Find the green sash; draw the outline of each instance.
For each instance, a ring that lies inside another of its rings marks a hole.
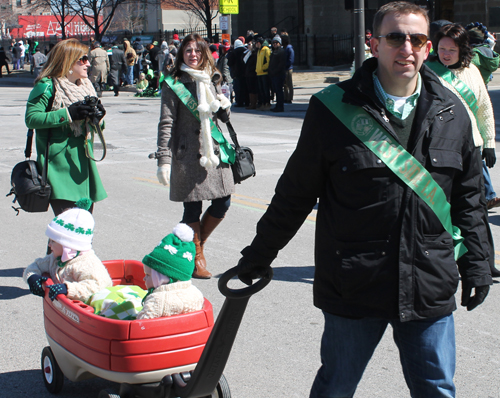
[[[200,122],[199,113],[197,109],[198,103],[197,101],[182,82],[176,82],[171,75],[168,75],[164,80],[184,104],[191,112],[196,119]],[[229,164],[233,164],[235,159],[235,152],[233,148],[229,143],[215,124],[212,119],[210,119],[211,133],[212,137],[219,145],[221,157],[221,161]]]
[[[452,71],[439,62],[437,61],[432,61],[425,64],[432,70],[440,77],[448,83],[454,87],[467,104],[474,115],[476,122],[478,128],[482,136],[485,131],[485,127],[480,124],[480,120],[477,115],[477,113],[479,110],[476,97],[473,91],[463,82],[454,75]]]
[[[365,111],[361,108],[342,102],[344,91],[336,85],[332,85],[315,95],[332,113],[382,161],[431,208],[438,218],[447,232],[452,236],[454,243],[455,259],[460,258],[467,250],[463,243],[463,239],[458,228],[452,225],[451,216],[451,207],[442,188],[438,185],[429,172],[388,133]]]

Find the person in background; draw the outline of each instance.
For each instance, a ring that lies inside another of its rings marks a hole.
[[[401,392],[399,396],[452,398],[456,396],[454,381],[456,350],[453,312],[456,308],[455,294],[461,278],[462,286],[462,305],[471,311],[485,300],[492,282],[488,261],[491,254],[486,243],[488,226],[482,185],[480,152],[473,142],[470,119],[460,100],[442,85],[436,75],[424,64],[431,47],[427,11],[414,3],[398,1],[385,4],[375,13],[371,46],[374,57],[365,61],[352,78],[331,86],[312,96],[297,145],[277,184],[271,203],[256,227],[256,235],[250,246],[244,248],[237,269],[240,280],[247,284],[260,277],[272,277],[271,264],[281,250],[294,236],[312,210],[317,206],[315,245],[314,303],[324,314],[324,330],[321,342],[321,365],[310,392],[310,398],[353,397],[364,371],[390,323],[409,393]],[[432,206],[433,201],[438,206],[450,204],[446,211],[454,226],[462,231],[463,243],[468,251],[456,259],[451,225],[444,227]],[[418,170],[411,180],[403,172],[410,161]],[[439,199],[434,194],[439,188],[443,194]],[[474,349],[470,337],[467,349]]]
[[[127,71],[127,61],[125,57],[124,51],[118,48],[118,44],[115,42],[113,42],[112,50],[112,54],[110,60],[110,72],[108,76],[108,85],[113,86],[114,96],[119,96],[120,80],[120,76]]]
[[[151,67],[154,71],[158,71],[159,69],[159,65],[157,57],[159,52],[161,51],[161,49],[158,45],[158,41],[153,41],[153,44],[152,42],[153,47],[149,49],[149,58],[151,62]]]
[[[294,56],[295,56],[293,47],[290,41],[290,37],[286,34],[281,36],[282,40],[282,44],[285,49],[285,56],[286,62],[285,67],[286,73],[284,85],[284,103],[292,103],[293,99],[294,92],[293,87],[293,80],[292,76],[293,74]]]
[[[126,71],[124,74],[123,79],[126,83],[126,85],[134,85],[134,67],[137,61],[137,55],[135,51],[132,47],[130,43],[127,39],[123,40],[125,58],[126,60]]]
[[[142,65],[143,58],[145,49],[141,42],[141,37],[137,37],[134,41],[132,45],[133,48],[136,53],[137,57],[137,61],[134,67],[134,78],[137,79],[139,78],[139,75],[142,71],[143,66]]]
[[[35,80],[35,85],[29,96],[26,108],[25,120],[27,128],[35,130],[38,168],[42,170],[45,159],[45,151],[50,138],[48,169],[47,179],[52,188],[50,204],[56,216],[66,209],[74,206],[76,201],[83,197],[87,197],[94,203],[105,199],[107,195],[100,178],[95,161],[91,159],[93,155],[93,139],[96,128],[95,121],[103,128],[104,107],[99,101],[95,108],[81,102],[88,96],[96,98],[96,92],[88,77],[88,70],[90,66],[87,55],[88,47],[76,39],[68,39],[58,42],[50,52],[41,72]],[[92,213],[93,206],[89,209]]]
[[[230,50],[230,46],[228,40],[223,40],[223,43],[219,47],[219,57],[216,61],[216,66],[222,76],[221,86],[227,86],[229,96],[225,94],[228,99],[231,99],[232,95],[233,80],[231,76],[230,70],[228,64],[228,51]]]
[[[107,52],[103,49],[98,41],[94,41],[92,44],[93,48],[90,52],[89,60],[91,67],[89,78],[93,84],[97,94],[100,98],[102,95],[102,91],[107,81],[107,77],[110,71],[110,65],[108,56]]]
[[[246,87],[245,80],[245,71],[243,59],[243,55],[246,50],[246,48],[243,43],[240,39],[236,39],[234,43],[234,48],[228,56],[228,64],[233,81],[233,87],[235,96],[235,100],[234,107],[245,107],[248,102],[248,91]]]
[[[234,180],[230,165],[235,150],[222,138],[217,141],[212,138],[211,132],[216,129],[218,120],[226,123],[229,119],[230,102],[220,91],[221,76],[216,68],[207,43],[202,37],[196,34],[191,34],[186,36],[181,44],[173,71],[166,79],[162,89],[161,106],[161,114],[158,129],[157,152],[153,155],[158,161],[157,178],[162,185],[170,185],[170,200],[183,203],[184,210],[181,222],[189,225],[195,232],[193,240],[196,246],[195,267],[192,277],[206,279],[212,275],[208,270],[204,254],[207,239],[222,221],[230,205],[231,195],[234,191]],[[187,104],[190,95],[197,104],[199,118],[194,116]],[[202,216],[203,200],[212,202]],[[184,91],[180,98],[174,88]]]
[[[21,58],[22,50],[19,43],[15,43],[15,44],[12,49],[12,56],[13,66],[13,70],[17,70],[21,69]]]
[[[272,51],[270,56],[269,67],[268,71],[274,93],[276,94],[276,102],[275,107],[270,109],[273,112],[284,112],[284,96],[283,89],[286,73],[286,55],[285,51],[282,47],[282,42],[280,36],[276,35],[272,41]]]
[[[8,74],[12,73],[10,72],[7,60],[7,56],[3,46],[0,45],[0,78],[2,78],[2,70],[3,66],[5,66]]]
[[[271,108],[270,101],[270,92],[268,71],[269,67],[270,54],[271,52],[268,46],[268,42],[261,36],[257,36],[255,40],[257,51],[257,56],[256,71],[258,84],[259,98],[259,105],[256,110],[268,111]]]
[[[47,56],[41,53],[39,46],[37,46],[36,49],[35,53],[32,58],[32,65],[33,71],[35,78],[37,78],[41,71],[43,67],[43,66],[47,60]]]
[[[433,45],[437,52],[428,62],[428,66],[436,72],[444,86],[454,93],[463,103],[471,121],[474,142],[478,150],[482,150],[482,161],[486,203],[485,210],[500,206],[500,200],[493,189],[488,169],[493,167],[496,163],[495,142],[496,129],[492,104],[482,77],[477,67],[471,63],[472,50],[468,43],[468,35],[466,30],[458,24],[450,24],[443,27],[435,36]],[[490,259],[490,270],[493,277],[500,277],[500,272],[495,268],[494,255]],[[491,253],[494,253],[494,240],[489,230],[488,241]]]
[[[216,63],[219,58],[219,57],[217,45],[213,44],[210,44],[209,47],[209,49]]]
[[[257,57],[257,50],[255,44],[255,42],[252,35],[247,38],[248,47],[243,55],[243,61],[245,65],[245,79],[246,85],[249,95],[249,105],[245,108],[253,110],[257,108],[258,98],[258,85],[256,69]]]
[[[498,69],[500,61],[500,55],[494,51],[495,42],[492,36],[488,32],[482,24],[481,27],[483,30],[478,27],[474,27],[468,30],[469,43],[472,48],[472,56],[471,63],[478,68],[484,81],[486,86],[488,85],[492,78],[492,73]]]
[[[370,43],[372,36],[372,34],[370,30],[368,28],[365,32],[365,45],[369,47],[370,47]]]

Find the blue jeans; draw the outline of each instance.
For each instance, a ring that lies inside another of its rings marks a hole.
[[[310,393],[310,398],[347,398],[353,396],[364,371],[388,324],[392,326],[394,340],[399,350],[404,376],[413,398],[455,398],[455,387],[453,381],[455,370],[455,335],[453,315],[419,321],[400,322],[399,320],[387,320],[375,318],[351,319],[340,317],[324,312],[325,326],[321,344],[321,357],[322,365],[317,374]]]
[[[488,201],[495,198],[496,197],[496,193],[493,187],[490,175],[487,167],[483,159],[483,174],[484,178],[485,194],[486,201]]]
[[[281,75],[271,77],[272,88],[276,95],[276,108],[279,109],[284,109],[284,87],[283,87],[285,80],[285,74]]]

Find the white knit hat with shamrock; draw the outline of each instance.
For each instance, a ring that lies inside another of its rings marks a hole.
[[[88,210],[92,203],[89,199],[81,199],[75,203],[77,207],[70,209],[60,214],[53,219],[47,227],[46,234],[49,238],[65,247],[79,251],[86,251],[92,249],[92,241],[95,223],[92,215]]]

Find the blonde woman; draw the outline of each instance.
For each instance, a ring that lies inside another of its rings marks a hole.
[[[45,150],[50,134],[48,180],[52,187],[51,206],[56,216],[65,209],[74,207],[75,202],[84,197],[89,197],[94,203],[107,197],[94,161],[89,158],[93,156],[92,139],[87,142],[88,157],[85,148],[85,139],[88,134],[92,135],[94,127],[90,123],[90,119],[98,119],[102,126],[102,117],[106,114],[100,100],[96,108],[81,103],[86,96],[96,97],[96,92],[87,75],[90,65],[87,54],[89,48],[74,38],[58,42],[50,52],[43,69],[35,81],[35,86],[31,92],[27,104],[25,119],[27,127],[36,130],[37,163],[41,171],[45,157]]]

